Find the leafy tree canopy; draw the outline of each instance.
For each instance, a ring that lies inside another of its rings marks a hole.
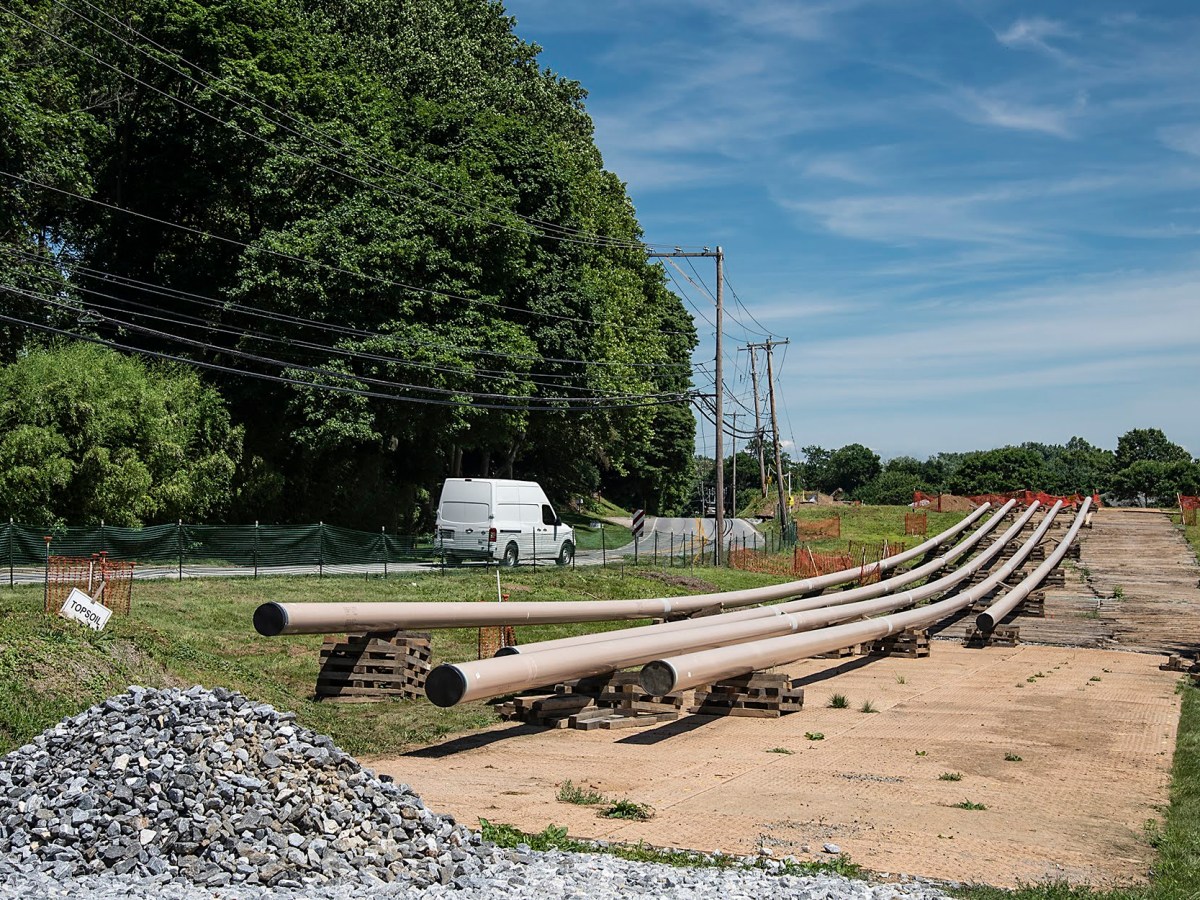
[[[241,455],[242,429],[232,426],[226,406],[215,390],[202,384],[192,370],[175,366],[151,365],[90,344],[76,344],[31,352],[0,370],[0,506],[21,522],[37,525],[110,523],[129,527],[184,518],[195,521],[221,515],[230,497],[233,476]]]

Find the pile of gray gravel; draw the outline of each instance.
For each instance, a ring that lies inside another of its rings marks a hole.
[[[763,867],[689,868],[625,861],[610,855],[498,849],[447,816],[434,815],[408,787],[374,775],[324,737],[296,725],[293,716],[224,689],[156,690],[135,687],[67,720],[0,760],[0,899],[89,898],[103,900],[264,900],[268,898],[479,900],[503,896],[508,900],[611,900],[649,896],[678,900],[767,897],[791,900],[944,900],[940,890],[916,880],[900,885],[874,885],[830,875],[798,877],[778,873],[783,864],[768,859]]]
[[[451,817],[434,815],[408,787],[377,778],[327,738],[296,725],[293,716],[224,689],[154,690],[135,687],[60,723],[0,761],[0,851],[13,864],[29,863],[63,877],[103,872],[144,876],[181,876],[195,884],[219,887],[237,883],[290,887],[348,879],[370,882],[449,883],[478,871],[493,851]]]

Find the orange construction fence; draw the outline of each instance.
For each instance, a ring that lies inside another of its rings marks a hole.
[[[86,557],[48,556],[47,566],[44,607],[47,614],[58,614],[72,589],[77,588],[93,599],[117,613],[126,614],[130,613],[134,562],[108,559],[105,552]]]
[[[1198,524],[1198,510],[1200,510],[1200,497],[1183,495],[1179,495],[1178,499],[1183,524],[1193,526]]]
[[[996,506],[1001,505],[1012,498],[1027,506],[1036,501],[1044,505],[1050,505],[1061,500],[1066,508],[1072,508],[1082,503],[1086,495],[1079,494],[1067,495],[1053,495],[1038,491],[1023,490],[1004,493],[992,493],[968,496],[967,499],[977,506],[986,502]],[[923,506],[941,511],[941,495],[929,495],[919,491],[914,491],[913,507]],[[1092,493],[1093,507],[1100,507],[1100,498],[1098,493]]]

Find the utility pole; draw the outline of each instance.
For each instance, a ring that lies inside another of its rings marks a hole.
[[[716,420],[715,453],[716,460],[714,565],[720,565],[724,530],[723,411],[723,395],[724,391],[723,374],[723,249],[718,245],[714,251],[706,247],[701,251],[689,252],[677,249],[672,252],[647,252],[649,258],[690,257],[712,257],[716,259],[715,376],[715,416]]]
[[[767,497],[767,482],[764,453],[764,437],[761,424],[756,362],[757,357],[756,348],[763,345],[749,344],[744,348],[739,348],[739,352],[743,349],[750,353],[752,385],[754,398],[755,430],[757,445],[760,475],[761,492],[763,497]]]
[[[769,339],[765,343],[767,362],[767,371],[771,416],[774,435],[774,451],[779,501],[781,536],[787,525],[787,503],[784,493],[781,453],[772,364],[772,347],[781,344],[789,344],[789,339],[774,342]]]

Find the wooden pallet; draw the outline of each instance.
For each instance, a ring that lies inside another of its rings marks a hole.
[[[1014,610],[1015,614],[1023,616],[1045,618],[1045,591],[1033,591]]]
[[[988,631],[979,628],[975,625],[970,625],[966,628],[963,645],[968,647],[977,648],[989,646],[996,646],[1015,647],[1019,641],[1019,626],[1004,626]]]
[[[569,727],[584,730],[634,727],[672,720],[679,717],[684,701],[682,692],[656,697],[645,693],[638,680],[640,672],[621,672],[553,685],[553,693],[524,694],[495,707],[502,719],[530,724],[561,728]]]
[[[1200,673],[1200,663],[1193,660],[1180,654],[1170,654],[1165,663],[1159,666],[1160,670],[1167,671],[1189,672]]]
[[[400,632],[347,634],[344,638],[327,636],[320,652],[321,666],[317,678],[315,694],[318,699],[352,699],[356,700],[403,699],[416,699],[423,696],[426,678],[431,668],[430,635]]]
[[[869,654],[876,656],[885,656],[903,658],[922,658],[930,655],[930,645],[928,631],[923,629],[907,629],[899,633],[878,639],[870,643]]]
[[[803,706],[804,692],[802,688],[792,688],[792,678],[785,673],[754,673],[749,675],[726,679],[697,689],[695,693],[695,705],[689,711],[698,715],[776,718],[784,714],[799,711]]]
[[[846,647],[816,655],[814,658],[819,659],[841,659],[863,654],[863,644],[856,644],[850,647]]]

